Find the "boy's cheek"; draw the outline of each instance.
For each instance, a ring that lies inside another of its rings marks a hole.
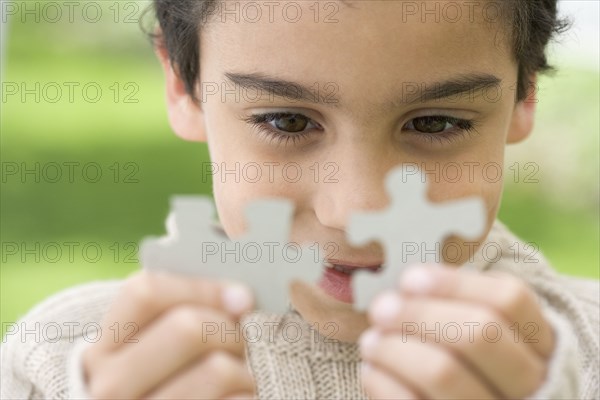
[[[465,182],[461,184],[445,182],[447,183],[437,185],[431,188],[432,193],[430,197],[434,202],[438,201],[441,202],[451,200],[457,198],[476,196],[483,200],[486,208],[486,226],[479,238],[466,240],[460,237],[454,236],[450,236],[443,244],[441,257],[440,261],[450,265],[461,265],[472,259],[480,244],[484,242],[497,216],[503,187],[502,180],[492,182],[480,177],[479,181]]]
[[[233,171],[228,174],[214,174],[213,179],[213,194],[220,221],[226,233],[230,238],[242,235],[246,231],[245,220],[245,209],[253,201],[269,198],[284,198],[292,200],[302,208],[304,203],[302,193],[306,193],[307,189],[302,187],[301,183],[288,184],[273,180],[271,181],[266,177],[260,181],[249,180],[240,172],[234,171],[235,160],[219,164],[224,167],[226,165]],[[245,164],[239,163],[240,167]]]
[[[501,162],[488,161],[483,163],[478,162],[474,162],[466,167],[458,168],[459,163],[446,164],[436,170],[430,168],[431,173],[426,173],[426,178],[428,182],[428,199],[434,203],[475,196],[480,197],[484,202],[489,213],[495,215],[501,197],[503,186],[503,166]],[[476,167],[476,165],[483,165],[483,167]]]
[[[272,180],[263,170],[263,178],[259,181],[249,180],[244,175],[244,162],[237,162],[240,168],[235,167],[236,161],[213,161],[214,167],[221,170],[212,176],[214,197],[221,222],[227,234],[232,236],[241,234],[244,230],[244,210],[250,202],[257,199],[273,197],[281,197],[291,199],[302,209],[313,203],[310,198],[317,196],[321,186],[308,179],[301,179],[297,182],[287,181],[281,178],[282,170],[274,169]],[[466,176],[458,182],[441,179],[436,183],[432,176],[427,178],[430,182],[428,195],[431,202],[442,202],[465,197],[477,196],[483,199],[487,210],[487,225],[489,229],[496,217],[500,202],[502,190],[502,179],[496,179],[495,175],[475,177],[471,179]],[[225,173],[223,168],[229,168],[229,172]],[[253,178],[255,174],[253,168]]]
[[[228,237],[235,237],[241,235],[244,231],[243,209],[238,206],[240,200],[236,198],[235,193],[230,195],[222,190],[222,185],[213,182],[213,194],[218,215],[221,224]]]
[[[454,236],[449,237],[443,244],[442,257],[445,263],[453,265],[460,265],[468,261],[477,249],[478,245],[484,241],[496,219],[499,208],[503,187],[501,163],[494,163],[487,167],[487,171],[482,169],[478,173],[472,168],[469,174],[463,173],[461,181],[455,182],[450,179],[443,180],[443,175],[439,182],[429,186],[429,198],[434,202],[442,202],[454,199],[476,196],[483,200],[487,211],[486,220],[486,227],[480,237],[476,239],[467,240]]]

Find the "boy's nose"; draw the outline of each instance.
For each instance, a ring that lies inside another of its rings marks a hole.
[[[351,213],[360,210],[372,210],[385,208],[389,201],[385,188],[384,181],[385,177],[395,163],[388,163],[382,158],[377,158],[375,154],[370,155],[362,151],[362,154],[351,157],[338,158],[335,164],[338,172],[334,182],[319,182],[316,189],[314,205],[316,215],[321,224],[327,227],[342,230],[347,227]]]

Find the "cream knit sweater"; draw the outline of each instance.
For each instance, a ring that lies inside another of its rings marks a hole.
[[[121,285],[121,281],[105,281],[86,284],[63,291],[42,302],[17,323],[17,333],[6,336],[1,347],[1,399],[46,399],[87,398],[80,365],[80,352],[93,341],[102,316]],[[498,244],[502,247],[502,258],[491,263],[480,252],[466,267],[475,268],[482,271],[501,270],[515,274],[527,282],[538,294],[546,317],[553,327],[557,339],[546,380],[531,398],[540,399],[599,399],[599,308],[600,282],[563,276],[555,273],[540,255],[527,259],[533,253],[497,221],[486,240]],[[272,335],[263,328],[261,337],[248,333],[253,340],[247,344],[248,364],[253,374],[260,399],[367,399],[360,383],[360,360],[357,344],[333,342],[318,334],[292,309],[284,315],[269,315],[259,312],[248,315],[242,322],[265,328],[279,321]],[[62,333],[57,337],[57,326],[62,328]],[[31,333],[23,335],[25,328]]]

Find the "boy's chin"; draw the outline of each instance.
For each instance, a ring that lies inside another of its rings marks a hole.
[[[319,331],[320,334],[329,340],[336,340],[346,342],[356,342],[363,331],[368,328],[368,322],[366,313],[359,312],[354,309],[352,304],[340,301],[327,294],[315,284],[309,284],[298,281],[293,281],[290,286],[290,294],[292,306],[302,317],[306,321]]]

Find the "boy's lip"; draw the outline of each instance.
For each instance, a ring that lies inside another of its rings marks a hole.
[[[336,259],[327,259],[324,263],[326,267],[330,268],[337,266],[352,272],[358,269],[367,269],[376,272],[382,267],[383,263],[375,261],[368,261],[360,262],[354,261],[354,262]]]
[[[323,275],[317,284],[325,293],[339,301],[346,303],[353,303],[352,278],[354,272],[359,269],[368,270],[371,272],[376,272],[382,267],[382,263],[372,262],[349,262],[344,260],[332,259],[325,260]]]

